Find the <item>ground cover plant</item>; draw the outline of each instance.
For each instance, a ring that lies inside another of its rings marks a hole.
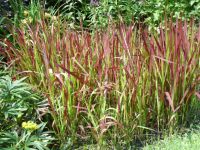
[[[122,23],[118,26],[114,25],[109,26],[106,31],[99,30],[92,33],[85,31],[73,31],[68,29],[65,23],[60,24],[60,22],[48,24],[47,20],[42,20],[33,26],[26,24],[16,29],[13,35],[16,45],[6,42],[8,54],[10,58],[10,62],[14,62],[16,69],[20,76],[29,76],[28,80],[31,84],[36,85],[45,95],[48,99],[53,119],[52,126],[60,142],[59,145],[61,149],[74,148],[85,143],[90,144],[95,144],[112,148],[119,148],[125,146],[129,146],[134,139],[142,139],[149,134],[160,134],[167,128],[171,133],[181,124],[186,124],[188,112],[191,106],[191,101],[197,98],[199,95],[197,87],[200,79],[199,75],[200,49],[200,28],[192,21],[188,23],[177,19],[175,24],[170,20],[165,19],[165,25],[159,28],[158,32],[151,32],[146,29],[141,29],[135,28],[134,24],[127,26]]]
[[[186,134],[182,135],[177,134],[172,136],[166,137],[162,140],[158,141],[151,145],[148,145],[143,148],[145,150],[171,150],[169,149],[177,150],[181,149],[188,150],[198,150],[200,145],[199,144],[199,130],[195,129],[197,130],[193,130],[189,133],[184,133]]]

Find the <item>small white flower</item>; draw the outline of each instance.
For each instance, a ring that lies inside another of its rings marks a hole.
[[[51,69],[49,69],[49,74],[53,74],[53,70]]]

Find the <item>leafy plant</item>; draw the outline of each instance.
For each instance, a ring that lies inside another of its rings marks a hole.
[[[189,1],[181,0],[177,1],[167,0],[146,0],[142,3],[141,4],[139,13],[139,17],[141,21],[142,19],[147,26],[148,24],[149,29],[151,29],[159,26],[159,24],[165,22],[165,17],[172,18],[173,18],[174,23],[176,20],[176,18],[178,18],[182,20],[187,20],[187,21],[193,18],[198,21],[199,17],[199,8],[198,4],[199,0]]]
[[[83,0],[77,0],[75,1],[69,0],[65,2],[61,0],[55,3],[51,4],[51,10],[57,10],[52,12],[56,13],[61,14],[62,18],[68,21],[71,28],[76,28],[80,26],[80,20],[84,27],[96,29],[96,28],[108,26],[110,20],[119,23],[121,17],[125,22],[130,24],[134,18],[134,21],[139,23],[142,22],[149,26],[150,29],[157,27],[164,21],[164,16],[172,17],[175,21],[177,17],[186,20],[190,19],[191,17],[198,21],[200,9],[199,4],[199,0],[186,1],[184,0],[175,1],[171,0],[128,0],[130,1],[124,0],[100,0],[97,4],[93,5],[89,1]]]
[[[6,76],[1,76],[0,79],[0,114],[1,118],[0,129],[2,130],[6,130],[11,129],[17,125],[21,124],[21,122],[25,119],[34,119],[34,120],[38,119],[42,109],[44,110],[48,107],[44,105],[46,104],[45,103],[38,94],[33,93],[30,87],[27,83],[24,82],[25,78],[19,79],[21,80],[12,81],[12,80],[8,75]],[[38,114],[36,113],[38,110]]]
[[[48,146],[51,142],[53,139],[48,131],[43,131],[45,127],[46,124],[44,123],[40,123],[42,124],[38,125],[38,129],[35,131],[28,131],[24,129],[20,131],[5,132],[1,132],[0,139],[0,148],[3,150],[14,150],[18,149],[23,150],[29,149],[44,150],[49,150]]]

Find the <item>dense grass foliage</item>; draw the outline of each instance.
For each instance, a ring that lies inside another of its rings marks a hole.
[[[178,128],[187,124],[194,118],[190,113],[195,113],[194,108],[199,109],[197,101],[200,96],[200,28],[198,24],[200,9],[200,0],[193,0],[189,1],[183,0],[176,1],[168,0],[62,0],[55,1],[51,0],[31,0],[25,4],[23,0],[8,0],[6,5],[9,9],[3,9],[4,5],[0,5],[0,118],[0,149],[8,148],[17,149],[78,149],[86,148],[91,149],[97,146],[101,149],[123,149],[129,147],[133,149],[141,145],[148,136],[154,136],[158,137],[164,133],[173,133]],[[53,139],[51,129],[56,135]],[[42,94],[38,94],[38,89]],[[32,86],[25,82],[29,82]]]
[[[166,137],[162,140],[158,141],[151,145],[147,145],[142,149],[145,150],[172,150],[170,149],[177,150],[183,149],[186,150],[198,150],[200,145],[199,140],[200,135],[199,134],[199,128],[198,130],[194,130],[189,133],[185,133],[184,135],[180,135],[178,134],[168,137]]]
[[[104,145],[108,142],[115,147],[123,146],[125,141],[129,144],[135,137],[137,138],[145,133],[150,133],[159,134],[165,129],[170,129],[172,132],[178,125],[186,123],[187,112],[190,108],[191,101],[196,97],[197,91],[197,86],[200,80],[199,76],[200,58],[200,28],[194,25],[192,21],[189,23],[176,20],[176,25],[169,21],[165,20],[165,26],[162,26],[157,33],[152,33],[145,29],[138,30],[134,25],[128,26],[121,24],[118,26],[110,25],[106,31],[98,31],[91,33],[84,31],[78,32],[68,30],[65,24],[56,23],[48,24],[43,20],[32,27],[28,25],[16,30],[14,36],[16,47],[7,41],[7,47],[9,50],[10,62],[15,61],[16,67],[21,76],[29,76],[29,82],[41,89],[48,99],[49,104],[51,108],[51,113],[54,120],[52,125],[60,141],[61,148],[65,148],[71,144],[86,142],[92,144]]]

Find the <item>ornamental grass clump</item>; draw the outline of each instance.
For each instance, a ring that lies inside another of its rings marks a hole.
[[[186,116],[192,100],[195,96],[196,88],[199,82],[200,42],[200,30],[194,24],[178,21],[174,24],[170,21],[166,20],[166,24],[164,28],[161,27],[159,33],[151,33],[144,29],[139,30],[133,26],[127,26],[123,24],[116,26],[112,25],[105,31],[98,30],[92,33],[85,31],[71,31],[66,28],[64,24],[50,25],[42,21],[38,23],[32,28],[28,26],[17,29],[14,36],[17,46],[7,46],[13,51],[8,51],[12,59],[15,63],[20,76],[29,76],[29,82],[39,87],[45,93],[51,108],[51,113],[54,119],[52,125],[59,138],[64,143],[70,137],[74,142],[79,140],[94,143],[103,144],[106,140],[110,140],[115,147],[123,144],[123,139],[128,142],[133,140],[133,138],[148,132],[159,133],[167,128],[174,129],[177,125],[186,123]]]

